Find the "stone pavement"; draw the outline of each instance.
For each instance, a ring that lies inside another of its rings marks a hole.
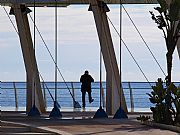
[[[180,133],[173,132],[168,130],[164,130],[147,126],[142,124],[136,120],[136,117],[140,115],[128,115],[130,119],[112,119],[111,117],[107,119],[93,119],[94,112],[64,112],[62,113],[63,117],[62,119],[50,119],[48,118],[48,114],[44,115],[39,118],[36,118],[28,117],[24,114],[16,113],[9,113],[5,112],[7,113],[2,113],[2,115],[1,120],[5,121],[9,121],[13,122],[26,124],[32,127],[33,127],[49,131],[57,134],[68,135],[120,135],[180,135]]]

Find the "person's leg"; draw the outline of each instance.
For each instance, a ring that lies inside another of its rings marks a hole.
[[[92,100],[91,92],[88,92],[89,99],[89,103],[91,103],[95,100],[93,98]]]
[[[82,105],[85,109],[85,98],[86,92],[82,92]]]

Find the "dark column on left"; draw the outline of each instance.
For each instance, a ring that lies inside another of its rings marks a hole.
[[[35,54],[33,46],[32,38],[29,25],[28,17],[27,14],[32,10],[28,9],[25,5],[16,4],[18,5],[13,5],[13,6],[10,11],[11,16],[12,15],[15,15],[17,25],[22,52],[23,55],[26,72],[27,84],[26,106],[26,112],[28,113],[32,107],[33,106],[34,98],[35,97],[35,103],[40,112],[43,113],[45,112],[45,106],[42,91],[40,83],[38,68],[35,56]],[[34,94],[34,90],[35,90],[35,94]],[[34,96],[32,95],[36,95]]]

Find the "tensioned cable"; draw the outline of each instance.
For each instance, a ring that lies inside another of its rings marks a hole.
[[[136,64],[145,78],[147,82],[148,82],[151,87],[152,87],[151,83],[150,82],[145,74],[140,66],[131,52],[127,46],[123,39],[121,39],[126,48],[130,54]]]
[[[101,47],[100,48],[100,57],[99,55],[100,59],[100,108],[102,105],[101,101],[102,103],[102,101],[101,97],[102,99],[101,94],[102,96],[102,60]]]
[[[33,31],[34,29],[34,53],[35,51],[35,47],[36,45],[35,38],[36,40],[35,36],[36,38],[35,32],[36,34],[36,27],[35,29],[36,23],[36,16],[35,18],[36,14],[36,9],[35,11],[36,7],[35,8],[36,4],[35,6],[35,0],[34,1],[34,23],[33,27],[34,25]]]
[[[15,30],[17,34],[18,33],[18,36],[19,34],[13,22],[8,13],[6,9],[5,8],[4,6],[3,8],[9,19]]]
[[[40,37],[44,44],[50,56],[54,63],[56,63],[54,57],[53,56],[47,45],[47,44],[44,39],[40,31],[37,26],[36,24],[36,29],[40,36]],[[68,90],[74,101],[75,101],[75,99],[72,94],[69,87],[68,86],[66,81],[65,80],[65,79],[62,74],[57,64],[56,64],[57,68],[58,71],[61,76],[61,77],[63,80],[63,81],[65,84]],[[34,23],[32,16],[29,14],[31,21]]]
[[[36,49],[35,51],[36,45],[36,34],[35,36],[36,32],[36,27],[35,29],[36,23],[36,6],[35,8],[36,4],[35,6],[35,0],[34,1],[34,29],[33,27],[34,33],[34,57],[37,57],[35,56],[36,54]],[[33,70],[34,74],[33,72],[34,76],[34,83],[33,81],[34,85],[34,106],[35,104],[35,97],[36,89],[36,85],[37,81],[36,83],[37,79],[37,75],[35,69],[35,64]]]
[[[151,84],[147,77],[138,63],[135,58],[126,44],[122,38],[121,39],[121,40],[130,54],[133,59],[135,63],[136,64],[143,75],[144,77],[151,87],[153,86]],[[119,36],[120,37],[121,37],[120,33],[118,31],[108,16],[107,17],[108,19],[116,32]]]
[[[58,38],[57,40],[58,33],[56,32],[58,32],[58,28],[56,27],[58,27],[57,23],[58,19],[57,21],[58,17],[57,19],[58,15],[57,11],[58,13],[57,8],[57,0],[55,0],[55,101],[57,101],[57,55],[58,49],[57,51],[58,47],[57,48],[58,44],[58,40],[57,42]]]
[[[36,29],[38,32],[40,36],[40,37],[44,44],[50,56],[54,63],[56,63],[54,58],[46,43],[40,31],[37,26],[36,24]],[[66,82],[64,77],[61,72],[57,64],[57,69],[59,73],[60,74],[62,79],[63,79],[63,81],[65,84],[68,90],[74,101],[75,101],[75,99],[72,94],[69,87],[68,88],[67,82]],[[32,16],[29,14],[30,17],[32,22],[34,22]]]
[[[5,8],[4,6],[3,8],[6,13],[8,17],[16,32],[19,37],[19,33],[13,22],[8,13],[6,9]],[[53,101],[54,101],[54,99],[46,83],[44,83]],[[38,70],[38,73],[43,81],[44,82],[45,82],[40,72]],[[31,18],[32,20],[32,16],[30,16]],[[38,30],[38,32],[39,32],[39,31]],[[40,36],[41,36],[41,35],[40,34]]]
[[[122,3],[122,6],[127,15],[135,28],[137,31],[139,35],[143,41],[145,45],[148,49],[152,56],[155,61],[164,75],[165,77],[166,75],[160,64],[157,60],[150,48],[145,40],[137,27],[129,14],[123,5]]]
[[[55,100],[52,94],[51,94],[49,89],[43,78],[41,74],[39,74],[41,78],[45,85],[46,89],[48,89],[48,91],[50,95],[53,100],[54,102]]]
[[[120,108],[122,105],[122,97],[121,99],[122,95],[122,91],[121,93],[122,87],[122,41],[121,43],[122,37],[122,0],[120,0],[120,2],[119,7],[120,5],[119,9],[120,11],[119,18],[120,32],[119,48],[119,68],[120,72],[119,70],[120,74]]]
[[[40,36],[40,37],[44,44],[48,52],[54,63],[55,63],[55,60],[50,51],[41,33],[36,24],[36,29]],[[70,88],[68,86],[66,81],[65,80],[65,79],[62,74],[57,64],[57,69],[63,80],[70,94],[73,99],[74,102],[75,100],[75,99],[72,94]],[[8,13],[7,15],[10,21],[14,27],[14,28],[18,35],[19,37],[19,33],[16,28],[13,22],[12,21],[12,20],[9,15]],[[34,21],[31,15],[29,14],[31,20],[34,24]],[[8,11],[4,8],[4,9],[6,12]]]

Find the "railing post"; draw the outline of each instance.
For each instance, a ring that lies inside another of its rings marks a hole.
[[[99,89],[101,90],[101,96],[103,105],[103,109],[105,106],[105,102],[104,91],[103,87]],[[100,83],[102,83],[101,81]]]
[[[46,92],[44,84],[44,80],[42,83],[43,91],[44,103],[46,109],[47,107],[47,103],[46,96]]]
[[[128,82],[128,84],[130,92],[130,98],[131,108],[131,112],[134,112],[134,103],[132,90],[130,82]]]
[[[72,92],[72,96],[75,97],[75,93],[74,90],[73,82],[71,82]],[[73,106],[76,106],[74,104],[74,100],[73,102]]]
[[[17,91],[15,82],[13,82],[14,91],[15,97],[15,105],[17,111],[18,108],[18,104]]]

